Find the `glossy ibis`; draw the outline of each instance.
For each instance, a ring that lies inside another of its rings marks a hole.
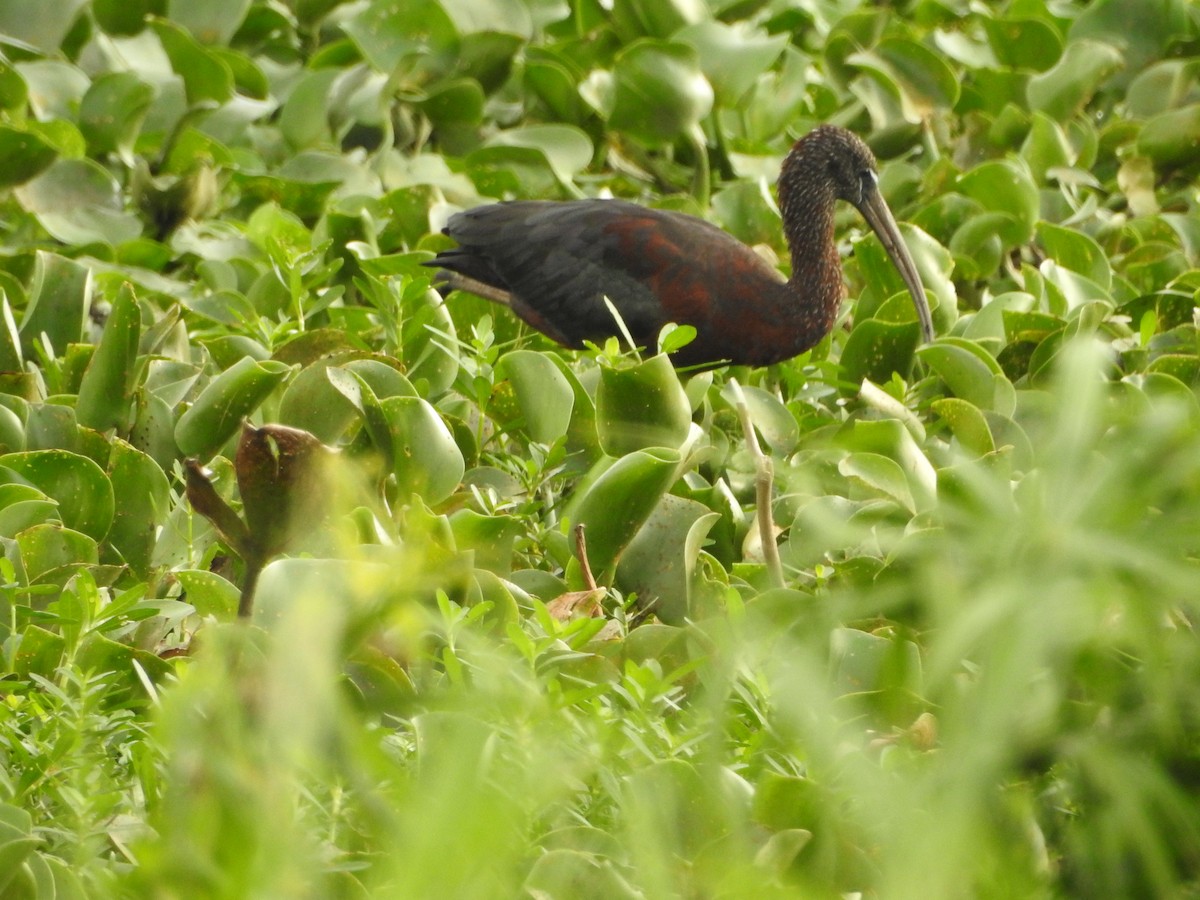
[[[670,321],[695,326],[697,338],[672,356],[678,366],[726,363],[764,365],[792,358],[816,344],[833,326],[844,291],[840,261],[834,241],[834,209],[837,198],[853,203],[877,234],[911,293],[925,341],[933,339],[931,315],[919,276],[878,185],[874,155],[858,137],[842,128],[824,124],[798,141],[785,159],[778,182],[779,207],[792,262],[792,278],[786,279],[757,253],[705,220],[679,213],[657,210],[618,200],[516,201],[482,206],[452,215],[444,231],[459,244],[425,264],[439,268],[442,283],[509,306],[525,322],[562,344],[574,347],[620,333],[603,297],[609,297],[637,344],[654,348],[660,329]]]

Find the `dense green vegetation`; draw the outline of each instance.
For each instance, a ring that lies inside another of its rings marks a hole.
[[[0,21],[0,897],[825,897],[1183,896],[1200,892],[1200,330],[1200,8],[1186,0],[896,0],[39,0],[2,0]],[[699,213],[787,263],[770,185],[791,142],[821,120],[850,126],[876,149],[884,188],[929,290],[940,338],[920,348],[909,296],[851,208],[838,223],[850,294],[837,329],[811,352],[780,366],[677,375],[663,357],[619,345],[566,352],[477,297],[438,298],[423,267],[450,212],[497,198],[615,195]],[[737,385],[775,475],[772,505],[783,583],[764,562],[755,501],[756,464],[738,417]]]

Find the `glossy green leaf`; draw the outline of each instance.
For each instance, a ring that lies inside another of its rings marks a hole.
[[[33,485],[58,504],[60,518],[67,528],[84,533],[96,541],[103,539],[108,532],[113,520],[115,505],[113,488],[104,471],[89,458],[63,450],[38,450],[0,455],[0,476],[5,469]]]
[[[771,451],[784,457],[794,451],[800,439],[800,430],[794,415],[777,396],[757,386],[745,385],[740,388],[752,422]],[[721,395],[731,406],[736,406],[737,398],[727,383]]]
[[[343,25],[345,30],[376,69],[385,73],[395,72],[402,63],[413,67],[415,77],[421,80],[431,80],[448,72],[453,66],[460,47],[460,38],[453,22],[442,5],[434,0],[371,0]]]
[[[715,20],[707,20],[684,27],[672,35],[672,39],[695,47],[701,69],[714,91],[717,106],[732,107],[751,89],[756,82],[776,61],[788,42],[785,35],[768,35],[751,27],[745,23],[730,25]]]
[[[653,447],[680,448],[689,435],[691,424],[691,406],[668,357],[657,355],[637,365],[626,368],[606,367],[601,370],[596,396],[597,428],[602,449],[611,456],[621,456],[632,451]]]
[[[239,430],[243,418],[252,413],[283,380],[291,369],[286,365],[273,361],[258,362],[250,358],[244,358],[212,380],[177,421],[174,431],[175,440],[182,454],[206,460]]]
[[[94,81],[81,102],[79,113],[79,126],[92,155],[101,157],[109,153],[120,153],[127,162],[132,162],[133,147],[155,95],[154,87],[131,72],[116,72],[103,74]]]
[[[996,448],[986,418],[980,410],[968,401],[955,397],[937,399],[932,403],[932,410],[948,425],[961,446],[971,453],[980,456],[991,452]]]
[[[251,0],[201,0],[167,0],[167,16],[175,23],[188,31],[198,42],[209,45],[220,45],[228,43],[238,29],[251,5]]]
[[[4,124],[0,129],[0,186],[10,187],[24,183],[46,170],[54,161],[59,151],[37,133]]]
[[[955,338],[941,338],[936,343],[920,348],[917,352],[918,357],[931,366],[955,395],[983,409],[995,410],[1005,414],[1011,413],[1012,390],[999,365],[986,351],[972,342]]]
[[[137,372],[137,359],[141,328],[141,311],[131,286],[125,283],[114,300],[102,337],[85,371],[79,388],[76,412],[80,424],[101,431],[116,427],[124,429],[131,423],[134,411],[133,396]]]
[[[713,89],[703,75],[695,49],[687,44],[648,39],[643,39],[624,48],[616,57],[613,75],[611,102],[607,107],[609,127],[626,133],[651,146],[658,146],[691,134],[702,119],[711,111],[714,100]]]
[[[81,340],[85,317],[92,298],[92,280],[90,270],[80,263],[46,251],[39,251],[35,258],[34,280],[30,290],[30,298],[20,325],[21,346],[24,355],[29,358],[36,358],[33,348],[45,335],[56,353],[64,353],[68,346]]]
[[[585,525],[588,555],[592,570],[598,580],[610,581],[618,558],[654,510],[662,496],[675,480],[680,460],[678,451],[661,448],[630,452],[604,468],[598,476],[585,480],[566,508],[563,516],[573,525]]]
[[[160,524],[171,503],[170,485],[164,472],[152,458],[123,441],[114,439],[109,459],[108,476],[115,497],[121,498],[115,508],[114,517],[106,538],[107,544],[115,550],[122,562],[131,568],[138,577],[145,578],[149,576],[152,556]]]
[[[188,103],[194,106],[205,103],[220,105],[228,102],[234,95],[234,77],[229,65],[218,55],[206,48],[184,28],[169,21],[155,20],[153,26],[176,74],[183,79]],[[207,4],[196,4],[201,7]]]
[[[1193,104],[1182,108],[1162,113],[1146,123],[1139,135],[1137,145],[1138,152],[1150,158],[1159,166],[1175,166],[1195,163],[1197,144],[1200,140],[1200,104]]]
[[[1123,60],[1121,52],[1111,44],[1085,39],[1070,42],[1058,63],[1048,71],[1033,77],[1029,82],[1027,92],[1029,106],[1061,121],[1079,112],[1088,102],[1106,79],[1121,67]]]
[[[193,570],[183,569],[172,572],[184,591],[182,598],[192,605],[200,616],[214,616],[223,621],[232,621],[236,616],[241,593],[237,587],[216,573],[203,570]]]
[[[1107,255],[1095,240],[1085,233],[1046,222],[1040,222],[1037,227],[1038,240],[1048,256],[1060,265],[1085,276],[1107,291],[1112,281],[1112,274]]]
[[[116,244],[133,239],[141,233],[142,226],[136,216],[126,210],[118,183],[109,171],[88,159],[59,159],[39,175],[16,189],[16,195],[22,204],[52,236],[66,243],[77,244],[99,243]]]
[[[1040,216],[1040,206],[1037,188],[1027,171],[1016,163],[1005,160],[984,162],[958,178],[957,187],[962,194],[973,199],[985,209],[1009,215],[1015,224],[1015,230],[1005,236],[1006,241],[1019,244],[1033,237],[1035,225]]]
[[[575,394],[565,376],[547,355],[528,350],[517,350],[502,357],[496,368],[497,376],[511,383],[520,409],[524,425],[531,438],[542,443],[551,444],[567,433],[574,405]]]
[[[680,624],[691,612],[691,590],[697,559],[706,535],[720,517],[703,504],[666,493],[621,555],[616,572],[616,582],[625,592],[634,591],[647,603],[652,603],[657,617],[670,624]]]
[[[381,408],[386,418],[393,445],[392,471],[395,476],[398,496],[405,503],[412,493],[419,494],[426,503],[436,504],[450,496],[462,479],[465,469],[463,456],[450,431],[435,409],[423,399],[412,397],[393,397],[382,401]]]
[[[1051,68],[1059,59],[1063,50],[1063,39],[1052,25],[1043,18],[1004,18],[983,16],[980,20],[986,31],[989,45],[999,61],[1004,65],[1019,69],[1026,69],[1041,72]]]
[[[896,323],[867,319],[857,323],[847,340],[841,356],[841,364],[846,382],[858,385],[865,379],[878,383],[889,381],[894,372],[906,377],[911,367],[914,353],[921,339],[917,323]]]
[[[57,524],[41,524],[28,529],[16,535],[15,541],[20,553],[24,570],[29,583],[48,582],[63,585],[75,568],[96,564],[98,560],[97,541],[88,535]]]
[[[319,360],[303,369],[287,384],[281,397],[278,418],[280,423],[311,432],[324,443],[334,445],[340,440],[362,409],[359,388],[360,383],[351,373],[363,379],[378,398],[397,396],[418,396],[414,387],[394,366],[382,360],[369,358],[343,358],[351,354],[341,354]]]

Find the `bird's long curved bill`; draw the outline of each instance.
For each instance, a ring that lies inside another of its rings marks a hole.
[[[858,208],[879,239],[907,286],[916,310],[924,342],[933,341],[934,333],[931,313],[925,292],[914,262],[902,238],[897,224],[878,187],[867,192]]]

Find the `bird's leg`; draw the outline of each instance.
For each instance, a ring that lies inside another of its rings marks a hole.
[[[510,292],[497,288],[462,274],[440,269],[434,283],[446,285],[452,289],[471,293],[488,300],[508,307],[512,306],[512,296]]]
[[[746,441],[747,448],[756,464],[756,510],[760,544],[765,562],[773,585],[781,588],[785,586],[783,571],[776,540],[772,508],[773,498],[773,463],[769,456],[762,452],[740,384],[733,378],[728,381],[735,398],[735,403]]]

